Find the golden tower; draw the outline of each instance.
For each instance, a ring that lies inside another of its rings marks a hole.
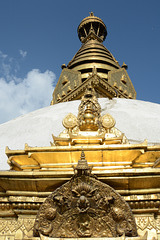
[[[68,64],[66,67],[64,63],[62,66],[62,72],[59,79],[55,89],[53,93],[53,97],[51,105],[62,102],[80,99],[84,93],[85,90],[88,85],[92,85],[96,92],[96,97],[106,97],[110,98],[116,97],[136,99],[136,92],[126,70],[127,70],[127,66],[124,62],[121,67],[118,62],[103,44],[103,42],[107,35],[107,31],[106,27],[104,23],[101,19],[97,17],[91,12],[89,17],[84,18],[81,22],[78,27],[78,36],[82,44],[81,48],[79,50]]]

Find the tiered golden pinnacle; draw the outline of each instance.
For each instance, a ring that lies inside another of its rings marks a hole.
[[[79,38],[82,43],[81,47],[67,66],[64,63],[62,66],[62,72],[59,79],[57,84],[53,93],[53,98],[51,102],[51,105],[61,102],[70,101],[80,99],[84,94],[86,88],[91,84],[94,88],[96,92],[96,97],[106,97],[111,98],[115,97],[130,98],[136,98],[136,93],[132,83],[126,71],[128,66],[124,62],[121,67],[118,62],[103,44],[103,42],[107,35],[107,30],[105,25],[103,21],[92,13],[91,12],[89,17],[84,18],[78,27],[78,34]]]

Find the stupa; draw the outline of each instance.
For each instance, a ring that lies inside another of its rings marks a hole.
[[[118,97],[134,99],[136,98],[136,92],[127,72],[127,66],[124,62],[121,67],[118,62],[114,57],[103,44],[103,42],[107,35],[107,30],[105,25],[103,21],[99,18],[94,16],[93,12],[91,12],[89,17],[84,18],[78,27],[78,37],[82,43],[81,47],[66,67],[64,63],[61,68],[63,69],[55,89],[53,93],[53,98],[50,104],[56,104],[56,103],[74,100],[81,99],[87,86],[91,84],[94,87],[97,97],[107,97],[109,98]]]
[[[113,56],[102,44],[107,34],[106,27],[102,20],[91,13],[89,17],[83,19],[78,28],[78,35],[82,43],[81,48],[67,66],[62,66],[62,71],[53,95],[51,106],[25,115],[0,126],[0,147],[6,146],[6,153],[10,170],[0,172],[0,240],[25,240],[80,239],[85,239],[118,240],[122,239],[133,240],[145,239],[152,240],[160,238],[160,143],[159,139],[160,133],[160,105],[136,100],[136,93],[132,83],[127,73],[126,63],[120,66]],[[1,152],[1,156],[5,160],[4,156]]]

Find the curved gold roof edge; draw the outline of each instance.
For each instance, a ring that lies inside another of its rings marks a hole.
[[[77,29],[78,32],[79,28],[85,26],[83,25],[91,21],[99,21],[106,29],[106,26],[102,19],[98,17],[93,15],[92,17],[91,15],[89,16],[84,18],[79,25]]]

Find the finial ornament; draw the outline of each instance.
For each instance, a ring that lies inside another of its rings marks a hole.
[[[81,156],[81,160],[85,160],[85,154],[83,149],[82,148]]]
[[[90,12],[90,16],[94,16],[94,13],[92,12]]]
[[[95,16],[93,12],[90,12],[90,16],[83,19],[79,25],[78,28],[78,35],[81,42],[84,43],[91,39],[95,39],[99,41],[99,42],[103,42],[105,39],[107,35],[107,30],[105,25],[103,21],[99,18]]]
[[[85,154],[83,148],[82,150],[80,160],[79,159],[77,165],[74,169],[74,172],[79,176],[84,175],[88,175],[92,172],[91,171],[92,168],[88,166],[88,163],[85,157]]]
[[[122,68],[123,68],[127,70],[128,69],[128,65],[124,62],[123,61]]]

